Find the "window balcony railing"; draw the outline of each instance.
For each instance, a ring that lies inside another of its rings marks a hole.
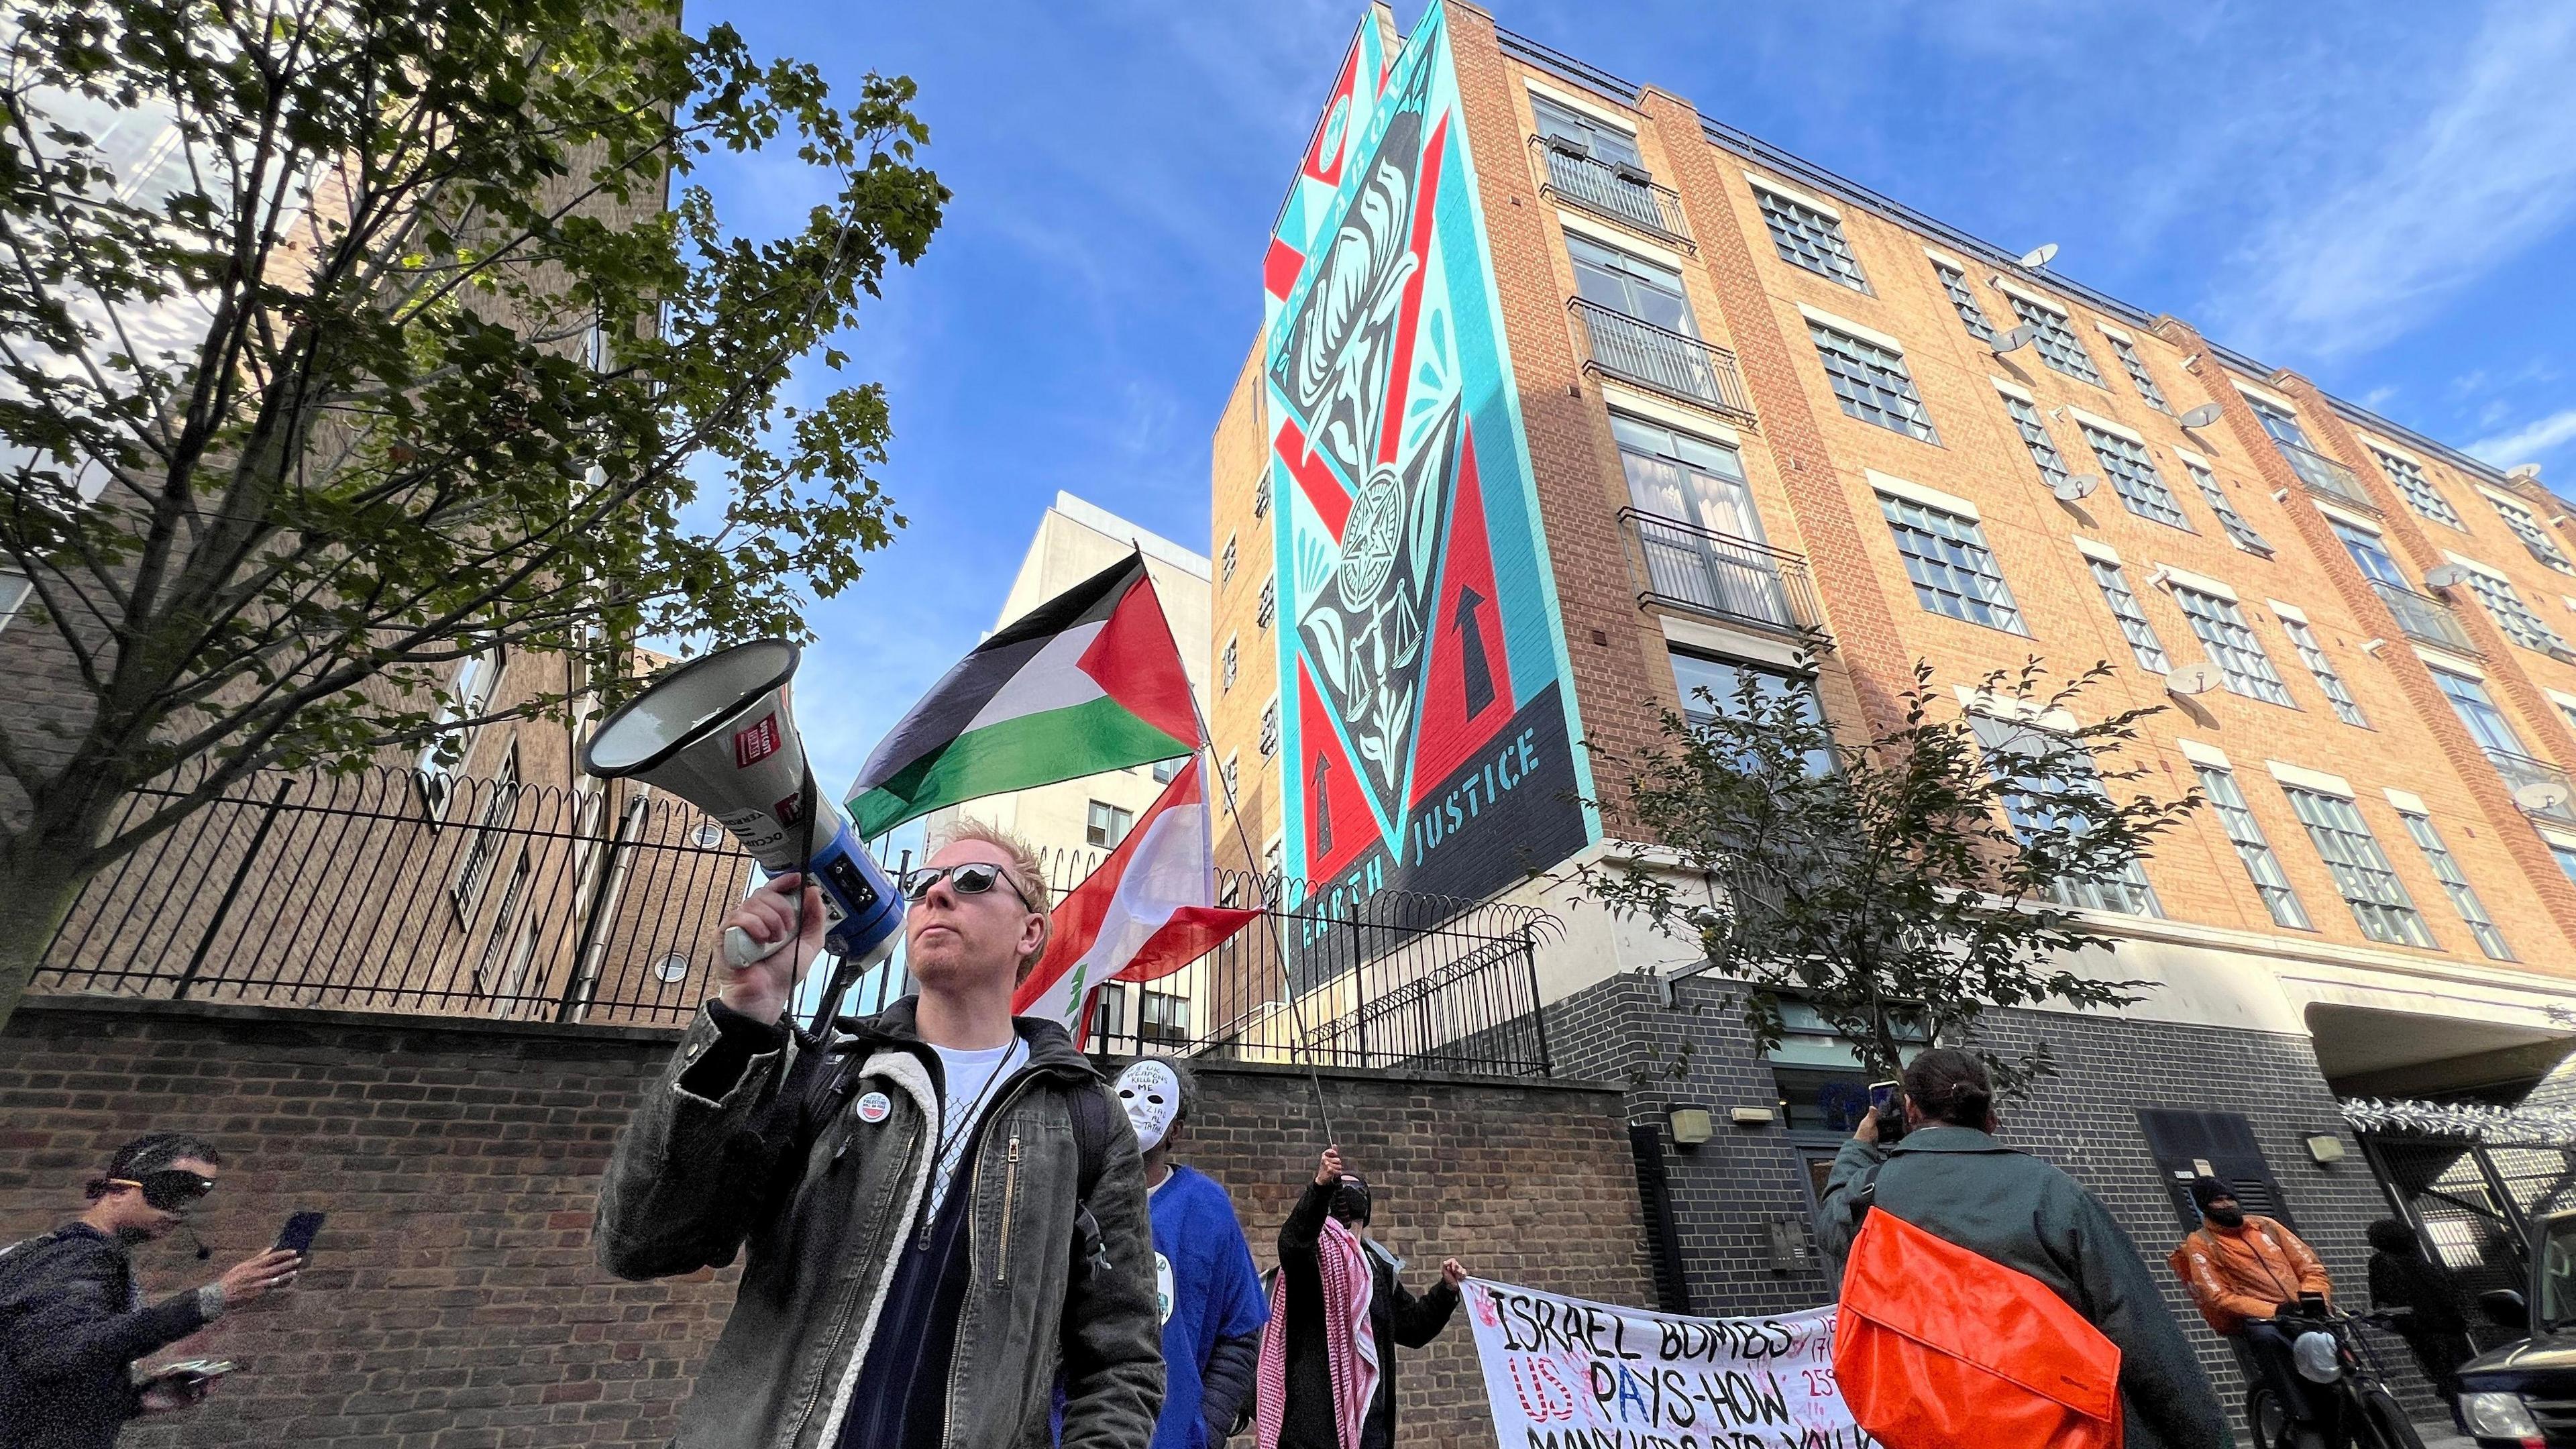
[[[2411,641],[2474,657],[2481,657],[2464,628],[2444,602],[2392,583],[2371,579],[2370,586],[2388,608],[2401,633]]]
[[[1691,403],[1749,425],[1755,420],[1734,355],[1725,349],[1625,314],[1577,296],[1568,303],[1581,331],[1587,370]]]
[[[1677,192],[1656,184],[1644,170],[1627,164],[1602,161],[1570,138],[1542,135],[1531,137],[1530,146],[1540,159],[1543,194],[1606,219],[1687,248],[1693,244]]]
[[[2515,797],[2516,804],[2528,814],[2564,826],[2576,826],[2576,786],[2568,772],[2549,762],[2505,750],[2488,748],[2485,752]],[[2526,797],[2527,786],[2555,785],[2556,791],[2533,791]],[[2554,803],[2538,804],[2534,801],[2554,799]]]
[[[2382,512],[2350,468],[2313,450],[2285,440],[2275,439],[2278,449],[2310,491],[2336,502],[2377,515]]]
[[[1797,554],[1629,507],[1619,514],[1642,587],[1638,601],[1825,643],[1827,639],[1805,560]]]

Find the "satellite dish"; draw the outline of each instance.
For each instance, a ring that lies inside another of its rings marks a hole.
[[[2454,564],[2445,564],[2427,570],[2424,576],[2426,586],[2437,589],[2445,589],[2465,583],[2470,575],[2464,567]]]
[[[2528,813],[2540,813],[2559,809],[2567,805],[2571,798],[2570,788],[2565,784],[2551,780],[2538,780],[2521,785],[2514,790],[2513,797],[2517,805]]]
[[[1999,357],[2030,343],[2038,333],[2036,327],[2027,324],[2015,328],[1996,339],[1990,344],[1992,352]]]
[[[2053,494],[2059,501],[2072,502],[2082,499],[2097,489],[2101,481],[2098,476],[2088,474],[2061,478],[2050,487]]]
[[[2164,688],[2170,693],[2180,696],[2194,696],[2206,693],[2222,685],[2222,676],[2217,667],[2207,663],[2196,663],[2179,666],[2164,676]]]
[[[2045,244],[2019,257],[2019,264],[2026,268],[2035,269],[2044,268],[2058,253],[2060,249],[2058,244],[2052,242]]]
[[[2179,422],[2184,428],[2195,429],[2204,428],[2218,421],[2222,415],[2222,408],[2217,403],[2206,403],[2188,411],[2180,417]]]
[[[2541,476],[2542,466],[2536,462],[2517,465],[2507,470],[2507,478],[2526,481],[2535,481]]]

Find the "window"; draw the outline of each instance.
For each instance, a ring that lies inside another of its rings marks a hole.
[[[2229,769],[2196,762],[2194,767],[2203,790],[2272,918],[2279,925],[2290,929],[2313,930],[2313,924],[2295,894]]]
[[[1087,845],[1103,849],[1115,849],[1124,839],[1133,823],[1133,811],[1093,799],[1088,804],[1085,836]]]
[[[1265,759],[1276,755],[1280,742],[1279,701],[1274,697],[1265,707],[1261,718],[1257,749]]]
[[[1256,616],[1256,626],[1265,631],[1271,627],[1276,615],[1276,587],[1275,574],[1265,578],[1257,599]]]
[[[2186,470],[2232,542],[2242,550],[2266,557],[2273,556],[2273,548],[2233,507],[2209,468],[2187,458],[2182,460]]]
[[[2507,961],[2515,959],[2467,878],[2426,815],[2400,808],[2399,816],[2486,957]]]
[[[1569,233],[1565,239],[1576,276],[1579,296],[1615,312],[1673,332],[1696,337],[1696,328],[1678,271]]]
[[[1810,320],[1810,333],[1842,410],[1852,417],[1936,444],[1939,440],[1899,353]]]
[[[2189,524],[2155,468],[2147,449],[2136,441],[2086,425],[2081,430],[2124,504],[2131,513],[2189,532]]]
[[[1668,653],[1684,717],[1694,724],[1703,724],[1733,710],[1744,683],[1751,680],[1758,698],[1767,703],[1785,699],[1795,699],[1803,716],[1810,721],[1823,720],[1812,679],[1781,671],[1674,649]],[[1809,773],[1821,776],[1834,768],[1830,751],[1811,752],[1806,762]]]
[[[2070,326],[2066,314],[2017,295],[2007,294],[2019,320],[2035,329],[2035,345],[2044,363],[2054,370],[2098,386],[2103,386],[2103,380],[2082,344]]]
[[[2365,936],[2374,941],[2432,949],[2434,944],[2417,911],[2352,800],[2284,783],[2282,788]]]
[[[2554,858],[2564,874],[2568,876],[2572,883],[2576,883],[2576,848],[2552,840],[2547,843]]]
[[[1997,335],[1960,270],[1935,260],[1932,266],[1968,334],[1978,341],[1990,344],[1996,340]]]
[[[1836,217],[1821,210],[1756,185],[1755,195],[1763,218],[1782,260],[1828,277],[1855,290],[1868,291],[1867,282]]]
[[[465,659],[440,708],[432,737],[424,744],[416,762],[416,773],[432,821],[445,820],[453,787],[453,777],[472,741],[472,723],[487,712],[502,669],[503,653],[498,647]]]
[[[2518,757],[2529,758],[2528,751],[2507,718],[2488,694],[2480,680],[2439,668],[2430,671],[2437,686],[2451,703],[2455,712],[2481,749],[2492,754],[2499,751]]]
[[[1541,135],[1577,142],[1588,156],[1611,166],[1625,166],[1640,172],[1644,170],[1642,157],[1630,133],[1534,94],[1531,98],[1535,122]]]
[[[2464,568],[2468,587],[2479,599],[2502,632],[2519,646],[2549,655],[2565,657],[2569,652],[2567,643],[2523,602],[2508,579],[2476,568]]]
[[[1764,538],[1736,449],[1614,413],[1610,418],[1633,505],[1642,512],[1713,532],[1758,542]]]
[[[1150,768],[1152,778],[1156,784],[1167,784],[1176,778],[1183,766],[1187,761],[1187,757],[1177,757],[1170,759],[1153,762]]]
[[[2556,545],[2533,512],[2516,502],[2493,493],[2486,493],[2488,500],[2533,556],[2547,566],[2562,573],[2576,574],[2576,566]]]
[[[1239,756],[1230,753],[1222,764],[1220,775],[1224,788],[1229,811],[1233,810],[1236,802],[1239,798]]]
[[[2293,708],[2294,702],[2237,605],[2231,600],[2177,584],[2171,593],[2202,643],[2211,662],[2219,665],[2226,688],[2233,693]]]
[[[2034,403],[2010,394],[2003,394],[2004,402],[2044,481],[2052,491],[2071,476],[2055,446]]]
[[[505,882],[485,947],[472,978],[473,989],[479,994],[489,994],[497,990],[505,969],[514,966],[512,946],[520,902],[526,891],[531,868],[528,852],[522,850]]]
[[[32,592],[32,581],[27,575],[14,571],[0,570],[0,629],[5,629]]]
[[[1961,620],[2019,634],[2027,634],[2009,590],[1984,539],[1978,521],[1884,493],[1879,500],[1922,608]]]
[[[1237,638],[1229,637],[1221,654],[1220,669],[1220,690],[1231,690],[1238,676],[1239,652]]]
[[[1235,535],[1229,534],[1222,547],[1220,570],[1220,583],[1230,582],[1236,568],[1238,555]]]
[[[507,825],[514,817],[519,783],[518,754],[514,743],[494,776],[490,778],[474,836],[468,843],[450,887],[451,900],[461,920],[469,919],[492,863],[499,853]]]
[[[2131,340],[2105,332],[2105,336],[2143,399],[2153,408],[2170,416],[2173,410],[2145,366],[2142,358]]]
[[[2429,480],[2419,465],[2412,461],[2373,447],[2372,451],[2386,476],[2411,508],[2420,515],[2455,529],[2465,530],[2465,524],[2456,510]]]
[[[2402,570],[2387,551],[2380,535],[2373,531],[2362,529],[2337,518],[2329,518],[2329,524],[2357,566],[2367,579],[2375,583],[2391,585],[2412,592],[2412,586]]]
[[[2065,877],[2049,884],[2048,897],[2059,904],[2160,918],[2162,910],[2139,866],[2132,860],[2117,877]],[[2052,736],[2033,725],[1973,714],[1969,721],[1994,776],[2009,786],[2019,779],[2018,761],[2042,758],[2053,750]],[[2043,802],[2021,791],[2008,789],[2004,797],[2007,816],[2017,835],[2023,839],[2064,826],[2080,835],[2083,821],[2062,822]],[[2089,763],[2082,763],[2082,773],[2090,779],[2092,771]],[[2091,792],[2099,796],[2099,783],[2094,779]]]
[[[2170,672],[2173,666],[2117,563],[2088,555],[2086,562],[2111,612],[2129,643],[2141,668],[2159,675]]]
[[[1265,518],[1270,505],[1271,480],[1265,471],[1259,477],[1253,490],[1252,505],[1253,516],[1257,519]]]
[[[2285,633],[2329,700],[2337,717],[2347,724],[2367,728],[2367,719],[2323,650],[2320,642],[2307,622],[2282,613],[2278,617]]]

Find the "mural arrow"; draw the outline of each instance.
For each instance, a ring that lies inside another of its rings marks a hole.
[[[1476,612],[1488,602],[1471,586],[1461,585],[1454,612],[1454,625],[1461,637],[1464,708],[1466,717],[1472,720],[1494,701],[1495,689],[1481,630],[1476,619]]]
[[[1332,826],[1329,795],[1327,789],[1331,760],[1319,753],[1314,760],[1309,800],[1313,816],[1313,843],[1312,856],[1317,859],[1328,857],[1332,849]]]

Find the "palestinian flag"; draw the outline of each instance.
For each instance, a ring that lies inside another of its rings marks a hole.
[[[1136,554],[1047,601],[990,637],[949,671],[880,742],[853,785],[846,803],[862,837],[872,837],[933,810],[963,801],[1190,754],[1201,738],[1190,686],[1141,554]]]
[[[1207,954],[1261,914],[1260,910],[1217,907],[1209,818],[1196,756],[1192,757],[1109,857],[1053,909],[1047,952],[1014,994],[1012,1013],[1058,1021],[1081,1043],[1088,1023],[1088,1000],[1101,984],[1112,979],[1143,982],[1165,977]]]

